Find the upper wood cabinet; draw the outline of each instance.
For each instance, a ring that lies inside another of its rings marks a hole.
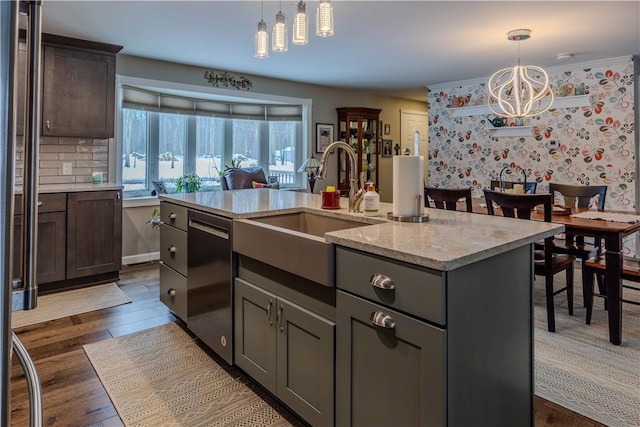
[[[57,136],[99,138],[108,138],[114,136],[115,60],[115,54],[66,47],[44,45],[42,123],[42,134],[48,136]]]
[[[42,34],[42,135],[49,136],[95,138],[109,138],[114,136],[115,76],[116,54],[123,46],[87,41],[48,34]],[[27,56],[27,45],[22,39],[19,43],[18,56],[19,69],[17,101],[17,135],[24,135],[25,87]],[[21,33],[23,40],[25,35]]]

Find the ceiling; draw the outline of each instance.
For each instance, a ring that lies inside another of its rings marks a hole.
[[[519,43],[522,64],[549,67],[640,54],[640,1],[357,1],[333,0],[335,28],[334,37],[320,38],[310,31],[308,46],[293,46],[289,41],[289,52],[271,53],[268,59],[254,59],[254,35],[261,16],[261,3],[256,1],[102,1],[92,0],[74,1],[44,0],[43,5],[43,32],[120,45],[124,54],[187,64],[201,67],[330,86],[373,91],[391,91],[411,99],[425,100],[424,86],[487,77],[498,69],[514,65],[518,57],[518,43],[507,40],[506,33],[512,29],[527,28],[532,30],[532,38]],[[270,32],[280,1],[264,1],[264,17]],[[289,27],[298,0],[280,2]],[[314,30],[317,1],[308,0],[309,29]],[[573,58],[561,62],[556,59],[557,53],[573,53]]]

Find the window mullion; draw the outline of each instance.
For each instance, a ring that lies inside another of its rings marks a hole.
[[[148,125],[149,133],[148,142],[149,140],[148,155],[148,168],[147,172],[148,178],[148,186],[151,187],[151,181],[157,181],[159,178],[159,114],[154,112],[149,114]]]
[[[190,115],[192,116],[186,116],[187,121],[186,132],[186,140],[185,165],[185,174],[196,173],[196,116]]]

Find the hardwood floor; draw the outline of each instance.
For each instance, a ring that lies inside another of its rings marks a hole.
[[[159,284],[157,263],[124,268],[121,272],[119,286],[132,299],[132,303],[19,328],[16,332],[34,360],[42,384],[45,426],[122,426],[122,422],[97,376],[83,349],[83,345],[100,341],[172,322],[178,321],[159,300]],[[602,425],[543,399],[535,397],[535,427],[555,426],[593,427]],[[12,426],[28,426],[28,402],[27,387],[21,367],[14,356],[12,372]]]

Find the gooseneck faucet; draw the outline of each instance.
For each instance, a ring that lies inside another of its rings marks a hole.
[[[364,193],[364,170],[358,179],[356,171],[357,155],[350,145],[342,141],[334,141],[326,147],[320,160],[320,165],[318,171],[317,178],[322,179],[326,178],[327,171],[325,164],[327,159],[334,148],[343,148],[349,157],[351,169],[350,176],[349,199],[349,212],[358,212]],[[358,184],[360,180],[360,187]]]

